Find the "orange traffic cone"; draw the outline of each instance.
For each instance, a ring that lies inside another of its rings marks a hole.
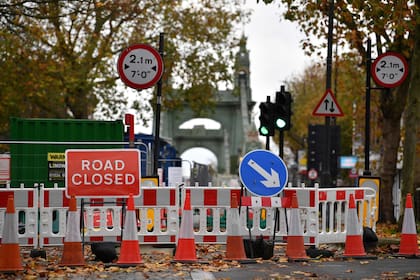
[[[361,226],[358,219],[355,200],[353,194],[350,194],[349,200],[349,204],[346,223],[347,225],[346,234],[345,247],[343,256],[353,258],[361,258],[366,257],[366,254],[363,243],[363,234]]]
[[[297,261],[306,260],[309,258],[306,253],[304,245],[303,231],[301,223],[299,209],[296,194],[293,194],[291,203],[290,216],[289,229],[287,238],[286,255],[290,261]]]
[[[20,253],[18,238],[18,228],[15,208],[14,203],[14,197],[11,195],[9,195],[7,205],[4,222],[3,232],[2,239],[2,243],[0,246],[0,272],[10,272],[19,271],[23,270]]]
[[[63,253],[60,264],[62,266],[81,266],[85,265],[85,262],[82,247],[80,231],[80,220],[77,209],[77,205],[76,198],[72,196],[69,203],[69,208],[67,220],[66,235],[64,241]]]
[[[124,265],[136,265],[142,263],[142,259],[140,255],[140,250],[139,243],[137,235],[137,227],[135,209],[134,204],[134,200],[132,194],[130,194],[127,204],[127,210],[124,223],[123,237],[121,245],[120,254],[117,264]]]
[[[411,194],[407,194],[406,201],[406,207],[405,207],[403,223],[399,251],[398,255],[403,256],[419,256],[420,254],[418,246],[417,237],[417,233],[414,214]]]
[[[238,202],[236,194],[232,194],[231,201],[231,207],[229,210],[228,215],[229,215],[227,220],[229,223],[227,226],[227,235],[228,233],[226,244],[226,260],[247,260],[242,236],[240,234],[240,228],[238,223],[239,221]]]
[[[186,196],[182,216],[181,224],[177,243],[176,252],[174,257],[174,261],[181,262],[196,262],[197,260],[196,254],[194,234],[193,225],[193,215],[191,207],[190,193],[187,189]]]

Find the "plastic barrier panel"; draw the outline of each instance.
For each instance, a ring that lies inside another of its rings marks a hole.
[[[11,188],[9,184],[4,188],[0,188],[0,241],[3,233],[4,220],[8,197],[10,195],[14,195],[14,201],[18,219],[18,226],[17,233],[18,231],[19,244],[22,246],[29,246],[38,247],[38,190],[37,185],[32,188]]]
[[[183,187],[181,194],[181,202],[183,203],[186,191],[189,190],[191,194],[191,206],[193,210],[193,219],[195,239],[196,243],[225,243],[227,235],[226,224],[230,222],[227,219],[227,211],[231,206],[231,197],[234,192],[238,198],[241,193],[241,188],[205,187]]]
[[[320,218],[320,227],[318,235],[318,243],[344,243],[345,241],[347,228],[346,221],[350,194],[354,194],[359,220],[361,221],[361,217],[365,217],[367,224],[372,224],[370,221],[375,219],[376,215],[376,192],[371,188],[323,188],[318,191]]]

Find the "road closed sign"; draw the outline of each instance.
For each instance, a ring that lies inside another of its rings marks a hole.
[[[140,170],[140,154],[139,150],[133,149],[107,149],[85,150],[66,150],[65,183],[67,196],[92,197],[102,197],[106,196],[119,197],[125,197],[131,195],[136,196],[140,195],[140,183],[141,179]]]

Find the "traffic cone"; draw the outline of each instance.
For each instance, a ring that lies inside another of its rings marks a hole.
[[[140,255],[140,250],[139,243],[137,235],[137,229],[136,216],[135,212],[134,201],[132,194],[130,194],[127,204],[127,210],[124,223],[123,238],[121,243],[120,254],[117,264],[124,265],[136,265],[142,263],[142,259]]]
[[[83,254],[81,238],[80,231],[80,219],[78,214],[76,198],[73,195],[70,199],[69,206],[67,221],[66,233],[65,237],[64,242],[63,252],[60,264],[62,266],[81,266],[85,265],[84,255]]]
[[[193,225],[193,215],[191,207],[190,197],[190,193],[187,189],[186,196],[184,206],[182,214],[182,218],[181,223],[174,260],[178,262],[196,262],[197,260],[196,254],[194,234]]]
[[[287,238],[286,255],[290,261],[299,261],[306,260],[309,258],[306,253],[304,245],[303,231],[301,223],[299,209],[296,194],[293,194],[291,202],[290,216],[289,229]]]
[[[14,199],[13,195],[9,195],[7,205],[4,222],[2,239],[2,243],[0,246],[0,272],[10,272],[19,271],[23,270],[21,259],[20,252],[18,237],[18,228],[15,208],[14,203]]]
[[[406,207],[405,207],[403,223],[401,237],[400,242],[400,246],[398,255],[403,256],[419,256],[419,250],[417,240],[417,233],[414,214],[411,194],[407,194],[406,201]]]
[[[361,226],[358,219],[355,200],[353,194],[350,194],[348,211],[346,223],[347,225],[346,233],[345,248],[343,256],[346,257],[356,258],[359,257],[365,257],[366,254],[363,243],[363,235]]]
[[[229,223],[227,226],[227,235],[228,233],[226,244],[226,260],[247,260],[242,236],[240,234],[239,219],[238,204],[238,200],[236,194],[232,194],[231,201],[231,207],[229,210],[228,215],[229,215],[227,220]]]

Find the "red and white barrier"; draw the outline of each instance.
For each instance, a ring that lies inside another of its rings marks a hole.
[[[140,243],[175,243],[178,227],[179,194],[176,188],[166,188],[144,187],[140,197],[135,198],[136,215],[138,222],[138,235]],[[115,199],[109,198],[103,199],[93,198],[91,199],[84,199],[85,204],[83,209],[84,225],[84,242],[120,242],[122,218],[122,198]],[[63,244],[63,239],[65,235],[66,225],[66,216],[69,200],[65,195],[65,188],[44,188],[41,194],[41,219],[40,226],[41,246],[54,246]],[[80,205],[80,197],[77,204]]]
[[[251,235],[258,236],[272,237],[274,233],[274,224],[275,210],[279,210],[279,226],[276,230],[276,243],[286,242],[288,224],[290,199],[293,194],[297,195],[301,222],[304,232],[304,241],[306,245],[317,245],[321,243],[344,243],[346,236],[345,208],[350,194],[354,195],[358,207],[359,217],[369,224],[375,224],[377,215],[375,190],[371,188],[320,188],[314,187],[306,188],[286,187],[279,197],[242,197],[240,203],[240,234],[245,237],[249,236],[247,225],[251,224]],[[191,193],[191,206],[193,210],[194,235],[196,243],[218,243],[225,244],[227,236],[226,225],[230,223],[227,213],[231,205],[230,199],[234,193],[240,198],[241,188],[207,187],[143,187],[141,196],[135,198],[137,225],[137,233],[140,243],[159,244],[175,243],[179,231],[180,213],[187,188]],[[3,218],[6,205],[4,199],[11,191],[15,196],[17,212],[22,212],[25,217],[19,237],[20,245],[38,247],[63,245],[66,229],[66,218],[69,202],[64,188],[41,188],[39,195],[39,240],[38,236],[38,188],[0,188],[0,215],[0,233],[4,222]],[[122,199],[105,198],[107,199],[85,199],[85,202],[95,202],[95,204],[84,203],[83,216],[84,229],[84,242],[111,241],[120,242],[122,218]],[[79,197],[77,205],[81,205]]]
[[[184,187],[181,192],[182,198],[185,198],[187,189],[191,194],[191,206],[193,210],[194,228],[195,239],[197,243],[226,243],[227,233],[225,228],[221,228],[221,218],[227,216],[227,211],[231,206],[231,199],[233,193],[239,198],[241,193],[241,188],[205,187]],[[207,223],[211,222],[210,225]]]
[[[365,219],[366,224],[370,224],[375,225],[377,216],[376,213],[376,193],[374,189],[370,188],[357,188],[321,188],[318,192],[318,202],[320,210],[320,223],[317,235],[317,243],[341,243],[345,241],[346,237],[346,211],[347,205],[350,199],[350,195],[353,195],[355,200],[356,205],[360,219]],[[375,226],[371,229],[375,230]]]
[[[274,228],[274,220],[276,208],[284,208],[290,202],[280,197],[265,197],[247,196],[242,198],[241,203],[241,215],[240,215],[242,230],[242,234],[245,230],[249,236],[248,226],[250,226],[251,235],[256,236],[262,235],[271,238]],[[287,221],[285,211],[281,210],[279,218],[279,231],[277,232],[277,236],[287,236]],[[261,227],[261,219],[265,213],[265,226]]]
[[[7,206],[8,195],[13,195],[16,212],[18,219],[18,230],[17,228],[19,243],[22,246],[29,246],[38,247],[38,190],[37,185],[32,188],[25,188],[22,186],[18,188],[13,188],[8,185],[4,188],[0,188],[0,241],[1,241],[4,224],[4,218]]]
[[[139,226],[139,230],[138,234],[140,243],[160,244],[175,243],[179,228],[179,198],[179,192],[178,188],[172,187],[143,187],[141,196],[135,198],[135,205],[138,212]]]

